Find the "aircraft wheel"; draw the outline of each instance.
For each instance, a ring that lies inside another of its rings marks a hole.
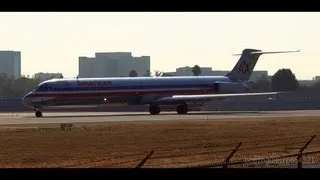
[[[160,107],[157,105],[150,105],[149,110],[150,114],[155,115],[159,114],[160,112]]]
[[[177,113],[180,114],[187,114],[188,110],[188,106],[185,104],[180,104],[182,105],[178,105],[177,108]]]
[[[35,116],[38,117],[42,117],[43,116],[41,111],[37,110],[35,113]]]

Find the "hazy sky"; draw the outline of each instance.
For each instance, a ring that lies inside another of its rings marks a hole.
[[[66,77],[75,77],[78,73],[78,56],[94,56],[94,52],[130,51],[135,56],[147,55],[151,56],[151,70],[174,71],[176,67],[199,64],[201,66],[211,67],[215,70],[228,70],[232,69],[239,57],[231,54],[239,53],[245,48],[257,48],[265,51],[292,50],[301,49],[301,53],[262,55],[254,70],[268,70],[269,75],[273,75],[279,68],[290,68],[299,79],[310,79],[316,75],[320,75],[319,65],[320,55],[318,51],[320,47],[320,13],[316,12],[312,13],[304,12],[295,13],[287,12],[282,13],[276,12],[204,12],[200,13],[190,12],[169,13],[165,12],[150,13],[142,12],[119,13],[97,12],[55,13],[45,12],[7,13],[0,13],[0,50],[14,50],[21,51],[22,73],[32,75],[38,72],[61,72]]]

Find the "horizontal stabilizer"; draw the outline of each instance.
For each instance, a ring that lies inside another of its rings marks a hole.
[[[296,52],[300,52],[300,50],[297,50],[293,51],[276,51],[266,52],[260,51],[250,52],[250,54],[269,54],[284,53],[289,53]],[[240,55],[242,54],[233,54],[235,56]]]

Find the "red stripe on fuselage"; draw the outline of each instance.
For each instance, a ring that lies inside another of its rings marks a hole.
[[[66,92],[58,93],[33,93],[27,96],[30,97],[89,97],[100,96],[102,97],[113,96],[124,95],[122,96],[131,95],[138,95],[157,94],[177,94],[181,95],[192,94],[204,94],[213,93],[208,90],[201,89],[198,89],[194,90],[171,90],[151,91],[133,91],[113,92],[80,92],[64,93]]]

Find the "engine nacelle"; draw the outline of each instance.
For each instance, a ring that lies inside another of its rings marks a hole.
[[[248,87],[241,83],[236,83],[220,82],[215,82],[217,83],[213,83],[213,92],[216,93],[243,93],[248,92]]]

